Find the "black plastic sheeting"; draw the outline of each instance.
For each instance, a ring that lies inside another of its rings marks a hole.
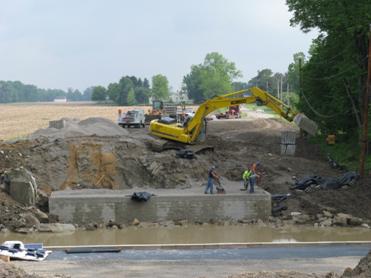
[[[148,201],[151,197],[152,196],[153,196],[155,195],[147,192],[134,192],[131,197],[131,200],[139,202],[144,202]]]
[[[192,159],[196,157],[195,156],[192,150],[182,149],[184,150],[178,150],[176,153],[176,157],[188,159]]]
[[[290,188],[294,190],[296,189],[300,190],[304,190],[312,186],[318,186],[323,189],[338,189],[346,185],[352,185],[357,179],[358,181],[359,176],[356,172],[352,171],[337,177],[330,177],[312,176],[308,176],[304,177],[301,179],[296,181],[294,186]]]
[[[169,117],[161,117],[161,119],[157,122],[161,123],[166,124],[172,124],[177,122],[176,119]]]

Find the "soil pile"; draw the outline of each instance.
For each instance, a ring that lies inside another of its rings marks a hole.
[[[344,273],[341,277],[342,278],[352,277],[363,278],[367,278],[371,277],[371,251],[370,251],[367,256],[366,256],[360,260],[359,264],[352,270],[353,269],[346,269]]]
[[[55,123],[58,123],[51,127],[47,128],[38,130],[29,136],[29,139],[33,140],[42,138],[46,138],[50,140],[62,139],[66,138],[86,136],[94,136],[92,135],[103,137],[108,136],[125,136],[129,133],[108,119],[96,117],[97,118],[90,118],[80,121],[77,119],[63,118]]]
[[[29,274],[27,273],[23,270],[15,266],[10,263],[5,263],[1,261],[0,262],[0,278],[41,278],[41,276],[33,274]]]
[[[265,272],[249,273],[245,273],[236,275],[228,276],[228,278],[334,278],[338,277],[336,274],[330,273],[324,275],[320,274],[314,274],[301,273],[293,271],[287,272],[288,271],[284,271],[280,272]]]

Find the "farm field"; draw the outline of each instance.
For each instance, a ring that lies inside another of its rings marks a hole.
[[[125,107],[113,106],[106,106],[82,103],[69,103],[65,104],[45,103],[22,103],[20,104],[4,104],[0,105],[0,140],[7,140],[23,138],[38,129],[48,127],[49,121],[60,119],[64,117],[84,119],[91,117],[101,117],[116,121],[118,108],[124,111],[135,109],[143,109],[146,111],[151,107],[147,106],[130,106]]]

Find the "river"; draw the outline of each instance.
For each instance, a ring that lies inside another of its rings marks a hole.
[[[342,228],[338,227],[324,228],[318,228],[306,226],[287,226],[280,228],[273,228],[268,226],[250,225],[230,225],[226,226],[210,225],[189,225],[185,226],[163,227],[128,227],[121,230],[116,230],[100,229],[93,231],[78,230],[71,233],[33,233],[29,234],[9,233],[0,233],[0,242],[7,240],[20,240],[26,243],[35,242],[41,242],[47,246],[97,245],[132,244],[191,244],[214,243],[242,243],[265,242],[310,242],[333,241],[371,241],[371,229],[359,228]]]

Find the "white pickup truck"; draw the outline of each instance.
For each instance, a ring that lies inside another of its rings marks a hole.
[[[125,113],[121,113],[119,110],[118,122],[118,126],[119,125],[124,128],[132,126],[140,128],[141,127],[145,128],[145,121],[144,110],[143,110],[137,109],[139,110],[131,110]]]

